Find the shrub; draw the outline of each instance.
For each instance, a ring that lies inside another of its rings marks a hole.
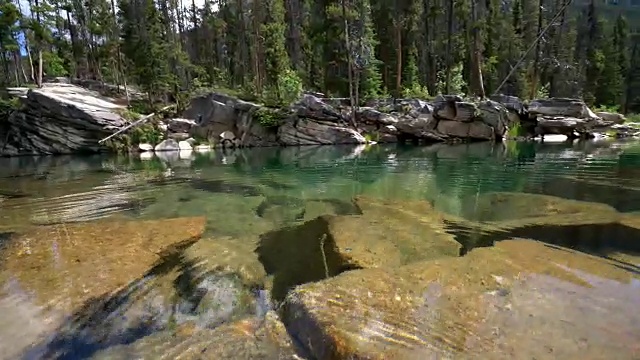
[[[13,98],[5,99],[0,99],[0,121],[6,120],[13,111],[17,110],[20,106],[21,104],[19,98],[17,98],[11,97]]]
[[[282,109],[273,108],[265,107],[261,107],[255,111],[252,115],[254,119],[258,121],[260,125],[266,128],[271,128],[278,127],[287,116],[286,111]]]

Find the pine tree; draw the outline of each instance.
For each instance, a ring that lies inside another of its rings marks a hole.
[[[267,18],[261,29],[263,38],[266,63],[265,69],[266,77],[266,85],[267,89],[273,89],[276,104],[285,104],[294,100],[300,94],[296,94],[298,85],[294,83],[298,81],[297,76],[291,69],[289,57],[285,47],[285,38],[286,30],[284,0],[266,0],[266,8]]]
[[[139,85],[147,92],[151,104],[159,97],[164,97],[171,88],[172,77],[169,71],[169,66],[166,60],[166,45],[161,37],[162,31],[162,21],[158,10],[152,0],[121,0],[119,4],[120,12],[120,18],[122,22],[122,35],[123,43],[122,50],[131,66],[131,72]]]
[[[614,52],[615,62],[617,66],[616,79],[616,83],[620,84],[620,88],[617,93],[617,97],[615,103],[621,106],[621,111],[626,112],[628,107],[626,96],[626,89],[628,85],[628,76],[630,64],[629,60],[630,56],[628,26],[626,18],[620,14],[616,20],[613,32],[612,48]]]
[[[583,12],[564,10],[569,0],[480,0],[466,1],[446,0],[268,0],[264,2],[244,0],[206,0],[201,7],[193,0],[117,0],[102,0],[31,0],[28,7],[18,0],[0,0],[0,83],[6,86],[28,83],[39,84],[42,77],[63,76],[119,85],[132,84],[147,92],[151,103],[170,101],[182,102],[201,88],[213,88],[249,99],[280,105],[287,103],[304,89],[320,91],[330,96],[352,97],[357,104],[391,93],[395,96],[425,98],[438,92],[489,93],[498,92],[527,98],[540,96],[583,97],[590,105],[615,107],[633,112],[639,89],[630,31],[624,17],[610,18],[594,0]],[[553,17],[554,22],[534,51],[524,57],[525,52]]]

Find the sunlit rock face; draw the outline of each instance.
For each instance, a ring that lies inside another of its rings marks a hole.
[[[127,121],[119,114],[125,107],[99,95],[95,92],[75,85],[65,84],[49,84],[41,89],[30,89],[23,100],[23,107],[11,115],[8,120],[8,127],[3,132],[0,154],[4,156],[46,154],[63,154],[83,152],[97,152],[106,149],[98,141],[126,125]]]
[[[617,267],[614,263],[571,251],[551,248],[541,243],[527,240],[510,240],[498,243],[495,247],[477,249],[460,258],[421,262],[397,268],[359,270],[345,273],[331,279],[298,287],[288,295],[283,311],[285,322],[290,332],[302,342],[314,345],[309,349],[316,359],[408,359],[442,357],[507,358],[576,358],[586,353],[604,359],[610,353],[625,359],[639,356],[640,316],[633,305],[640,301],[640,282],[637,277]]]

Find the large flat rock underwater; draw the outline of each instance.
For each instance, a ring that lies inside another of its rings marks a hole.
[[[409,202],[398,204],[363,198],[355,199],[364,214],[356,216],[322,217],[290,230],[282,239],[302,239],[302,232],[329,242],[319,251],[306,253],[284,274],[290,274],[304,263],[314,269],[314,279],[282,275],[275,269],[274,292],[278,277],[287,277],[283,282],[290,287],[283,299],[280,313],[289,332],[316,359],[337,359],[502,358],[581,358],[606,359],[612,357],[630,359],[640,357],[640,319],[634,305],[640,301],[639,216],[620,213],[610,206],[541,195],[514,193],[489,193],[475,196],[472,205],[466,204],[460,216],[438,213],[426,202]],[[394,228],[399,215],[407,228]],[[319,254],[326,257],[324,279]],[[490,209],[505,207],[512,211],[496,212]],[[318,247],[319,241],[315,240],[310,249]],[[296,280],[304,284],[294,286]]]
[[[0,310],[4,314],[0,326],[0,358],[96,359],[428,359],[432,358],[541,359],[634,359],[640,357],[640,315],[635,307],[640,301],[640,215],[620,212],[608,205],[549,196],[509,192],[481,193],[462,197],[456,214],[437,211],[433,201],[412,200],[398,201],[359,195],[349,201],[330,199],[303,199],[274,192],[231,202],[244,210],[240,220],[228,217],[217,223],[203,217],[170,217],[159,220],[129,220],[109,219],[20,228],[5,232],[0,259]],[[217,183],[198,184],[189,203],[206,194],[220,189]],[[158,207],[156,211],[183,216],[192,215],[190,211]],[[253,218],[243,235],[239,228],[249,213]]]
[[[300,286],[287,295],[282,311],[285,323],[290,333],[303,344],[308,344],[313,357],[319,359],[401,359],[468,358],[512,359],[517,358],[554,359],[611,359],[633,359],[639,356],[640,316],[636,309],[640,296],[639,277],[620,268],[613,262],[565,249],[552,248],[540,242],[516,239],[499,242],[494,247],[475,249],[462,258],[447,258],[410,264],[396,268],[373,268],[347,272],[330,279]]]

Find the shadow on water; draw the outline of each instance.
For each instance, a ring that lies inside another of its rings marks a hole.
[[[256,252],[267,274],[273,275],[273,284],[272,297],[277,302],[283,301],[288,291],[294,287],[305,283],[318,281],[357,268],[350,265],[335,251],[335,243],[329,231],[329,224],[324,215],[296,226],[292,226],[262,234]]]
[[[495,242],[515,238],[522,238],[540,241],[548,245],[567,248],[603,258],[613,260],[610,255],[615,252],[619,252],[634,255],[640,255],[640,230],[617,223],[589,224],[563,225],[552,225],[538,224],[503,230],[484,230],[480,224],[478,228],[474,228],[449,221],[445,221],[447,226],[447,231],[455,236],[456,240],[462,244],[461,256],[475,248],[493,246]],[[640,274],[640,266],[615,259],[614,262],[620,267]]]
[[[257,288],[246,288],[239,279],[239,275],[202,268],[202,259],[186,260],[183,256],[183,251],[197,240],[193,239],[163,251],[160,260],[142,277],[131,282],[116,292],[90,299],[61,325],[48,339],[32,347],[22,356],[23,360],[38,358],[65,360],[89,358],[98,352],[113,346],[131,344],[140,339],[156,332],[169,329],[186,322],[195,322],[196,326],[214,328],[224,323],[260,313],[258,305],[269,306],[255,303],[259,296]],[[178,274],[172,282],[161,282],[162,277],[174,273]]]

